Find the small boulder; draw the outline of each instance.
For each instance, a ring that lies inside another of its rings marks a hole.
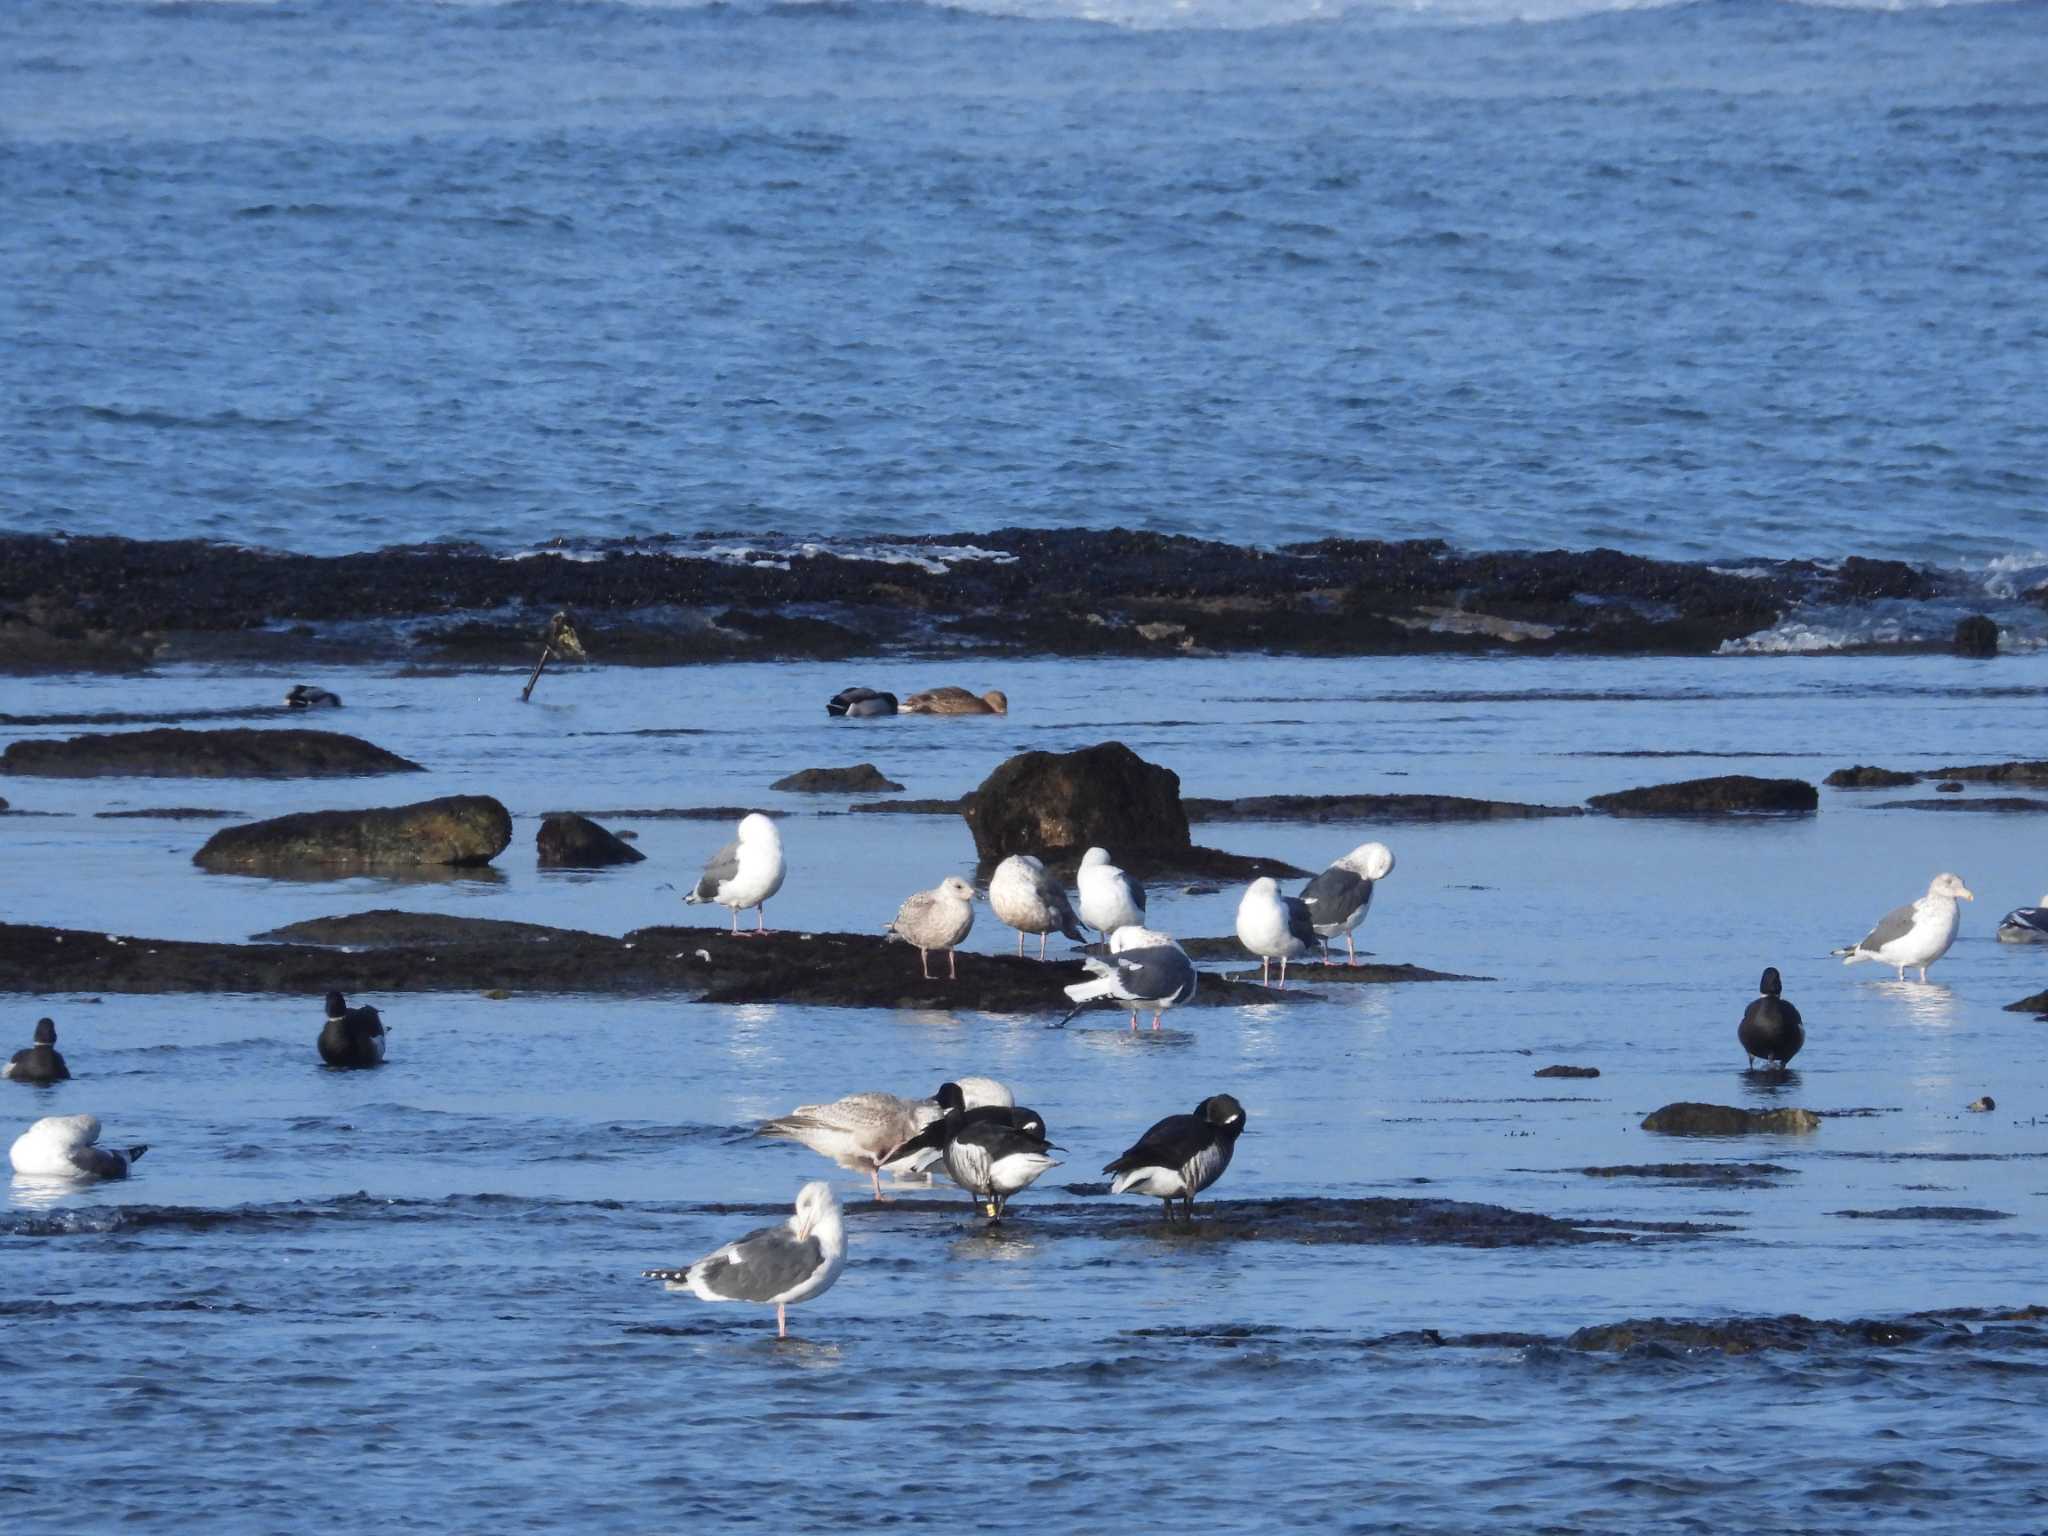
[[[1768,779],[1747,775],[1723,775],[1594,796],[1587,801],[1596,810],[1615,815],[1709,815],[1811,813],[1819,807],[1817,787],[1798,779]]]
[[[1170,769],[1145,761],[1121,742],[1108,742],[1066,753],[1028,752],[1004,761],[984,780],[962,812],[984,863],[1019,853],[1104,846],[1120,859],[1125,849],[1184,850],[1191,847],[1188,821],[1180,803],[1180,777]]]
[[[1601,1076],[1599,1069],[1592,1067],[1568,1065],[1551,1065],[1534,1072],[1533,1077],[1542,1078],[1592,1079]]]
[[[512,833],[511,817],[502,804],[489,796],[451,796],[399,807],[297,813],[218,831],[194,856],[194,864],[214,871],[255,872],[298,866],[336,866],[350,868],[483,865],[508,846]]]
[[[297,729],[238,729],[200,730],[161,728],[136,731],[89,734],[62,740],[24,740],[11,743],[0,756],[0,772],[54,777],[277,778],[342,777],[425,771],[418,764],[359,739],[339,733]]]
[[[1953,794],[1959,794],[1964,792],[1965,787],[1961,782],[1950,780],[1936,784],[1936,793]]]
[[[538,861],[541,867],[591,868],[644,861],[646,856],[595,822],[574,813],[554,813],[545,817],[536,835]]]
[[[886,778],[873,763],[862,763],[842,768],[810,768],[796,772],[776,781],[770,786],[772,790],[808,793],[846,792],[900,792],[905,786]]]
[[[1964,618],[1957,623],[1952,637],[1952,650],[1956,655],[1975,658],[1996,657],[1999,646],[1999,630],[1995,621],[1985,615],[1980,614]]]
[[[1798,1108],[1782,1108],[1763,1111],[1727,1106],[1683,1102],[1665,1105],[1645,1118],[1641,1124],[1642,1130],[1674,1135],[1803,1134],[1818,1130],[1821,1118],[1812,1111]]]
[[[1875,766],[1859,765],[1833,771],[1823,781],[1828,787],[1845,788],[1896,788],[1920,782],[1917,775]]]

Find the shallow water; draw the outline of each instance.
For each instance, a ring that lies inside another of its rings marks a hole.
[[[10,1122],[86,1109],[150,1151],[129,1183],[55,1194],[15,1182],[0,1214],[0,1411],[42,1424],[37,1461],[0,1474],[28,1529],[57,1527],[56,1491],[90,1482],[96,1512],[146,1529],[380,1518],[404,1526],[702,1523],[836,1528],[958,1518],[999,1529],[1098,1529],[1105,1501],[1242,1528],[1638,1528],[1925,1524],[1964,1501],[1987,1529],[2038,1526],[2040,1325],[1975,1323],[1899,1344],[1841,1340],[1739,1356],[1655,1346],[1596,1356],[1562,1346],[1574,1328],[1639,1316],[1865,1318],[2039,1301],[2048,1194],[2040,1024],[2000,1006],[2039,987],[2048,956],[1991,940],[1997,914],[2042,894],[2029,819],[1873,809],[1890,795],[1826,791],[1818,816],[1740,825],[1584,818],[1463,826],[1197,825],[1197,840],[1315,866],[1371,835],[1398,855],[1360,939],[1371,952],[1492,980],[1322,989],[1320,1001],[1172,1014],[1167,1039],[1128,1038],[1115,1014],[1006,1016],[930,1011],[701,1006],[680,998],[383,996],[393,1059],[374,1074],[316,1066],[317,998],[0,997],[12,1033],[52,1013],[78,1079],[53,1091],[9,1088]],[[1852,761],[1915,767],[2023,756],[2044,725],[2048,672],[2036,661],[1245,660],[1008,664],[962,680],[1018,701],[1006,720],[828,722],[822,698],[875,666],[585,670],[550,677],[522,710],[516,674],[319,674],[348,707],[321,719],[427,763],[425,775],[327,784],[7,779],[7,840],[9,916],[152,936],[236,938],[297,918],[391,905],[622,931],[679,917],[676,893],[729,827],[630,817],[649,862],[593,875],[537,872],[530,848],[539,812],[751,804],[782,811],[793,874],[768,913],[779,927],[878,929],[906,892],[973,864],[958,818],[842,815],[847,798],[776,795],[761,786],[795,767],[872,760],[915,795],[958,794],[1011,751],[1123,738],[1199,795],[1415,788],[1569,804],[1601,790],[1725,770],[1818,777]],[[1427,1196],[1609,1222],[1694,1224],[1545,1248],[1206,1241],[1100,1222],[1099,1168],[1153,1120],[1219,1090],[1244,1100],[1250,1128],[1216,1198]],[[756,1119],[862,1087],[917,1093],[966,1071],[997,1075],[1045,1114],[1067,1157],[992,1235],[945,1189],[872,1206],[861,1183],[800,1149],[746,1138]],[[204,805],[250,812],[397,801],[459,789],[497,793],[516,815],[494,879],[283,881],[199,873],[188,858],[213,824],[95,819],[95,809]],[[832,1176],[849,1209],[850,1267],[777,1344],[764,1313],[672,1296],[638,1277],[772,1218],[808,1177]],[[1926,987],[1825,956],[1948,867],[1980,894]],[[175,669],[154,680],[10,682],[11,715],[262,705],[285,678]],[[1847,1111],[1810,1136],[1693,1142],[1639,1131],[1645,1112],[1678,1099]],[[1781,968],[1810,1040],[1786,1083],[1745,1075],[1733,1027],[1764,963]],[[1785,1171],[1734,1187],[1580,1173],[1586,1167],[1698,1161],[1769,1164]],[[1155,920],[1179,935],[1228,934],[1235,897],[1157,889]],[[1845,1217],[1914,1206],[2000,1212],[1983,1220]],[[984,908],[961,965],[1010,942]],[[1599,1066],[1595,1080],[1534,1079],[1552,1061]]]

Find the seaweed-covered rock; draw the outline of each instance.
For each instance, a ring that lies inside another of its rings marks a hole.
[[[1737,1107],[1687,1102],[1668,1104],[1646,1117],[1641,1124],[1642,1130],[1674,1135],[1802,1134],[1818,1130],[1821,1118],[1810,1110],[1789,1107],[1760,1111]]]
[[[982,861],[998,860],[1016,852],[1036,855],[1100,845],[1121,857],[1126,850],[1184,850],[1191,846],[1188,821],[1180,802],[1180,779],[1172,770],[1145,761],[1123,743],[1109,742],[1066,753],[1030,752],[1007,759],[985,779],[963,811]]]
[[[1818,809],[1818,793],[1815,786],[1798,779],[1768,779],[1747,775],[1722,775],[1593,796],[1587,801],[1594,809],[1613,815],[1702,815],[1806,813]]]
[[[844,792],[898,792],[905,786],[889,779],[872,763],[861,763],[843,768],[810,768],[798,771],[776,781],[770,786],[772,790],[809,793]]]
[[[1564,1065],[1552,1065],[1535,1071],[1532,1075],[1537,1078],[1566,1079],[1598,1079],[1601,1074],[1598,1068],[1586,1066]]]
[[[285,778],[340,777],[423,771],[419,764],[346,734],[311,730],[231,728],[210,730],[164,729],[90,734],[62,740],[27,740],[12,742],[0,756],[0,772],[54,777]]]
[[[1581,808],[1498,801],[1450,795],[1420,793],[1412,794],[1302,795],[1268,795],[1230,799],[1186,798],[1181,803],[1190,822],[1251,821],[1332,823],[1371,825],[1392,822],[1454,822],[1579,816],[1586,814]]]
[[[1833,771],[1823,781],[1826,786],[1838,788],[1896,788],[1919,782],[1919,775],[1876,766],[1859,765]]]
[[[194,856],[194,863],[213,871],[260,872],[303,865],[354,868],[485,865],[508,845],[513,831],[509,814],[502,804],[489,796],[452,796],[396,807],[297,813],[218,831]]]
[[[646,856],[594,821],[573,813],[554,813],[545,817],[536,835],[537,862],[543,867],[592,868],[643,861]]]
[[[2016,784],[2033,787],[2048,786],[2048,761],[2033,760],[2002,763],[1943,767],[1931,771],[1931,776],[1938,779],[2000,784]]]

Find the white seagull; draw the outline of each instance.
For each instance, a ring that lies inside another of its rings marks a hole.
[[[786,1337],[786,1307],[819,1295],[836,1281],[846,1261],[846,1239],[840,1208],[827,1181],[809,1181],[798,1194],[794,1215],[785,1223],[756,1230],[719,1248],[684,1269],[644,1270],[643,1277],[664,1280],[669,1291],[688,1291],[705,1301],[744,1301],[777,1307],[778,1338]]]
[[[739,935],[739,911],[750,906],[757,910],[757,933],[765,932],[765,902],[778,892],[784,881],[786,866],[779,833],[773,821],[762,813],[750,813],[738,823],[736,841],[725,845],[708,861],[696,886],[683,898],[686,904],[713,903],[726,905],[732,909],[732,933]]]
[[[1064,889],[1035,856],[1016,854],[1005,858],[995,870],[988,887],[988,901],[998,920],[1018,931],[1017,955],[1023,956],[1024,936],[1033,932],[1041,938],[1040,959],[1044,959],[1047,936],[1054,930],[1077,942],[1086,943],[1086,935],[1075,916]]]
[[[146,1143],[121,1150],[100,1147],[101,1121],[89,1113],[40,1119],[11,1144],[10,1161],[15,1172],[32,1177],[78,1179],[97,1178],[118,1179],[128,1177],[130,1166],[148,1150]]]
[[[1099,998],[1112,998],[1131,1005],[1131,1030],[1138,1030],[1138,1008],[1149,1005],[1154,1011],[1153,1029],[1158,1030],[1165,1009],[1191,1000],[1197,995],[1199,974],[1189,957],[1169,935],[1133,924],[1117,929],[1110,939],[1111,960],[1107,961],[1089,955],[1081,962],[1097,979],[1065,986],[1064,992],[1075,1005],[1055,1028],[1063,1026],[1089,1002]]]
[[[1352,933],[1367,914],[1377,881],[1386,877],[1395,868],[1392,852],[1381,842],[1367,842],[1331,864],[1304,887],[1299,899],[1310,908],[1313,929],[1323,944],[1324,964],[1330,964],[1329,941],[1341,932],[1346,939],[1348,963],[1355,965],[1357,960]]]
[[[1924,897],[1887,913],[1865,937],[1856,944],[1831,951],[1832,955],[1844,957],[1844,965],[1870,960],[1895,967],[1900,981],[1909,967],[1918,967],[1921,981],[1926,982],[1928,968],[1948,951],[1959,927],[1958,899],[1973,900],[1974,896],[1956,873],[1941,873],[1933,879]]]
[[[1097,930],[1105,938],[1120,928],[1144,924],[1146,917],[1147,896],[1143,886],[1110,861],[1110,855],[1101,847],[1090,847],[1083,855],[1077,871],[1078,914],[1084,924]]]
[[[757,1136],[796,1142],[850,1170],[870,1173],[877,1201],[884,1199],[878,1174],[885,1156],[941,1117],[940,1096],[910,1100],[887,1092],[869,1091],[852,1093],[832,1102],[800,1106],[788,1114],[763,1122],[756,1131]],[[953,1080],[967,1108],[1015,1103],[1011,1090],[1003,1084],[984,1077],[966,1076]]]
[[[928,963],[929,952],[940,948],[948,953],[950,979],[957,979],[956,949],[972,929],[974,891],[961,876],[949,876],[936,887],[913,894],[903,902],[895,919],[883,931],[888,938],[900,939],[919,948],[924,979],[932,979]]]
[[[1314,949],[1319,944],[1310,909],[1301,898],[1282,897],[1274,878],[1264,876],[1251,882],[1240,902],[1236,918],[1236,933],[1243,946],[1262,959],[1262,984],[1270,982],[1270,964],[1274,958],[1280,959],[1280,987],[1285,989],[1287,960]]]

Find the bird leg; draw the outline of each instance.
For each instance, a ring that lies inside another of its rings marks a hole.
[[[873,1181],[874,1197],[878,1203],[885,1200],[879,1181],[879,1165],[871,1165],[871,1177]]]
[[[1039,959],[1042,963],[1045,959],[1045,954],[1048,936],[1048,933],[1041,933],[1041,943]],[[1021,954],[1021,930],[1020,932],[1020,956]]]
[[[734,937],[739,936],[738,920],[739,908],[735,906],[731,909],[732,923],[731,932]]]
[[[1278,985],[1279,989],[1285,989],[1286,983],[1287,957],[1283,954],[1280,958],[1280,977]]]
[[[1024,940],[1024,930],[1020,929],[1017,932],[1017,957],[1022,958],[1023,954]]]
[[[928,951],[920,946],[921,965],[925,979],[933,979],[928,968]]]
[[[957,950],[948,949],[949,965],[949,980],[957,980]]]
[[[1355,967],[1358,963],[1352,934],[1348,930],[1346,934],[1347,952],[1348,957],[1347,964]]]
[[[1161,1027],[1162,1010],[1155,1010],[1155,1015],[1152,1027],[1154,1031],[1158,1031]]]
[[[786,1338],[786,1303],[777,1303],[778,1339]]]
[[[1262,985],[1270,985],[1270,957],[1262,955]]]
[[[1132,1032],[1137,1032],[1139,1028],[1138,1015],[1136,1008],[1133,1008],[1130,1020],[1130,1028]]]
[[[765,928],[765,902],[757,905],[757,926],[755,931],[756,935],[765,936],[768,932]]]

